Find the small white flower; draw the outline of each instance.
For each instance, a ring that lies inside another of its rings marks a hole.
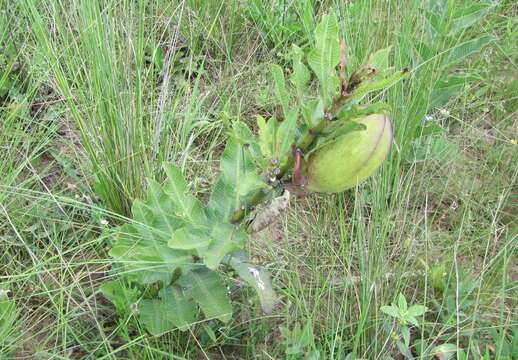
[[[425,121],[432,121],[433,120],[433,116],[429,115],[425,115]]]

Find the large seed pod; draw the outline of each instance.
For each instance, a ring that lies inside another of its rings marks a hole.
[[[380,166],[385,159],[391,147],[393,134],[390,119],[384,114],[374,114],[355,121],[366,126],[365,130],[351,132],[339,137],[336,141],[317,150],[309,157],[306,169],[306,175],[308,179],[307,189],[314,192],[337,193],[353,187],[367,178]]]

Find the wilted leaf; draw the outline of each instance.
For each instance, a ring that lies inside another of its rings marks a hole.
[[[246,258],[241,254],[233,254],[229,260],[229,264],[236,272],[239,276],[255,289],[259,297],[263,312],[267,314],[271,314],[278,300],[277,296],[271,284],[271,277],[268,271],[259,266],[253,265],[246,262]]]

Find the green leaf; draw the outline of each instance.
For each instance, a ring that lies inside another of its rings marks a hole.
[[[276,157],[278,158],[281,165],[284,164],[288,157],[288,156],[292,149],[292,146],[295,142],[295,138],[297,127],[297,114],[294,110],[288,113],[286,118],[280,124],[278,128],[276,137],[277,141],[276,150]]]
[[[273,76],[274,81],[275,85],[275,93],[279,102],[280,102],[283,112],[285,118],[287,117],[289,110],[289,96],[286,87],[284,74],[282,69],[279,65],[275,64],[270,64],[270,70]]]
[[[303,108],[303,114],[307,124],[310,128],[316,125],[324,116],[324,104],[322,98],[319,97],[319,99],[310,100]]]
[[[431,353],[439,359],[442,360],[454,359],[456,353],[460,350],[455,344],[442,344],[433,348]]]
[[[244,229],[228,223],[214,223],[210,236],[211,242],[207,248],[200,251],[200,255],[203,259],[206,266],[210,269],[217,269],[217,268],[225,256],[230,253],[244,247],[248,238],[248,236]]]
[[[137,302],[140,294],[139,290],[135,288],[131,288],[127,282],[120,278],[115,280],[111,281],[104,282],[99,289],[102,294],[114,305],[117,312],[121,317],[126,317],[130,315],[132,310],[131,309],[132,305]]]
[[[190,227],[182,227],[174,232],[169,240],[168,245],[170,248],[182,250],[191,250],[198,249],[206,247],[210,244],[211,240],[208,233],[207,229],[202,229]]]
[[[206,269],[203,269],[190,272],[179,279],[178,284],[186,289],[186,290],[196,303],[198,303],[204,314],[207,319],[218,319],[225,323],[231,319],[232,313],[232,307],[228,296],[226,287],[222,283],[220,276],[216,272]]]
[[[410,329],[406,326],[402,326],[401,328],[401,332],[404,342],[405,347],[408,348],[410,344]]]
[[[201,202],[195,197],[188,192],[187,185],[182,173],[177,167],[172,164],[164,164],[163,167],[167,175],[167,180],[164,186],[164,192],[169,196],[171,200],[170,204],[175,215],[182,219],[184,221],[194,224],[204,224],[207,220]]]
[[[486,35],[479,38],[473,39],[462,43],[450,49],[449,54],[446,59],[443,66],[447,68],[457,63],[462,61],[471,55],[479,51],[487,45],[496,40],[492,35]]]
[[[267,186],[263,179],[257,174],[257,170],[253,162],[249,149],[232,138],[227,141],[226,147],[220,159],[221,175],[214,189],[210,200],[208,206],[211,211],[216,213],[221,221],[227,221],[232,213],[242,207],[250,194]]]
[[[463,10],[460,14],[457,15],[452,24],[449,33],[450,36],[455,34],[479,22],[491,10],[493,6],[492,2],[488,1],[481,1],[472,5],[468,8]]]
[[[235,210],[234,202],[235,196],[235,186],[231,183],[227,183],[221,176],[216,182],[212,191],[210,199],[208,205],[209,212],[212,220],[230,219],[232,215]]]
[[[398,297],[398,306],[401,311],[406,311],[407,309],[407,302],[403,294],[400,293]]]
[[[278,299],[271,283],[271,275],[264,268],[250,264],[251,263],[246,262],[246,257],[242,254],[233,254],[229,260],[229,264],[236,272],[239,276],[255,289],[259,297],[262,309],[265,314],[271,314],[273,311]]]
[[[413,138],[415,139],[432,135],[444,133],[443,132],[447,130],[444,128],[436,122],[432,120],[428,120],[421,125],[418,125],[415,130]]]
[[[407,313],[409,316],[416,317],[420,316],[426,313],[427,309],[425,306],[421,305],[413,305],[408,309],[408,313]]]
[[[435,86],[430,95],[430,107],[441,107],[445,105],[453,98],[459,95],[464,88],[468,80],[467,76],[463,75],[453,75],[448,77],[437,82]]]
[[[377,76],[373,79],[367,80],[360,83],[352,92],[349,96],[350,100],[345,104],[356,104],[361,100],[368,94],[374,91],[383,90],[390,87],[401,80],[407,75],[406,71],[398,71],[389,75],[383,76]]]
[[[165,332],[178,328],[182,331],[187,330],[196,320],[196,308],[189,294],[177,286],[170,286],[159,291],[159,295],[160,299],[148,300],[143,300],[139,306],[139,318],[142,323],[151,334],[157,336]]]
[[[296,89],[299,100],[303,102],[303,96],[307,88],[308,83],[311,75],[309,71],[302,61],[303,55],[302,51],[297,45],[293,44],[292,47],[292,55],[293,71],[292,75],[290,79]]]
[[[389,47],[379,50],[369,56],[369,59],[367,63],[374,68],[375,68],[378,73],[384,73],[388,68],[389,70],[389,56],[393,46],[389,46]]]
[[[262,154],[267,158],[272,159],[274,155],[273,144],[274,144],[275,130],[274,126],[276,122],[274,118],[269,120],[268,123],[262,116],[258,115],[256,119],[259,131],[259,144]]]
[[[143,236],[130,224],[126,224],[118,228],[114,229],[114,242],[109,254],[119,262],[124,268],[124,273],[136,281],[142,284],[147,284],[161,281],[167,285],[171,280],[174,272],[178,269],[182,269],[182,271],[187,271],[191,269],[193,265],[192,253],[185,251],[171,249],[167,245],[167,240],[163,238],[154,236]]]
[[[398,308],[394,306],[390,305],[391,306],[381,306],[380,310],[384,313],[392,317],[399,319],[400,317],[400,313]]]
[[[336,14],[333,12],[323,16],[315,31],[315,48],[309,52],[307,60],[310,67],[316,75],[320,83],[321,95],[324,100],[324,105],[327,106],[331,103],[334,93],[337,89],[336,87],[340,82],[336,75],[335,68],[341,60],[341,49],[339,41],[339,29]]]

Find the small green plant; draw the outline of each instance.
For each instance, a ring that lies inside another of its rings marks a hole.
[[[298,359],[302,358],[308,360],[315,360],[320,359],[319,351],[315,349],[313,329],[313,323],[308,320],[306,324],[302,329],[299,323],[296,323],[291,330],[284,327],[281,328],[281,334],[287,346],[286,353],[289,359]]]
[[[422,316],[426,313],[427,309],[424,305],[413,305],[409,307],[403,294],[400,293],[398,297],[397,303],[390,305],[381,307],[381,311],[386,314],[395,319],[397,323],[391,335],[392,339],[403,356],[409,359],[413,359],[413,356],[410,350],[411,342],[411,332],[410,330],[411,326],[419,327],[420,323],[418,317]]]
[[[302,193],[313,191],[338,192],[355,185],[373,173],[385,156],[391,143],[391,133],[380,132],[384,141],[378,141],[380,136],[370,136],[371,122],[383,118],[383,125],[390,129],[390,120],[383,113],[388,109],[382,104],[358,105],[368,94],[390,86],[405,76],[405,71],[396,71],[389,66],[390,47],[375,53],[347,79],[345,65],[345,48],[340,43],[337,16],[333,13],[323,16],[315,31],[315,46],[305,52],[296,46],[292,47],[292,70],[288,83],[283,69],[277,65],[270,66],[280,114],[267,120],[259,116],[257,120],[258,136],[245,123],[237,121],[228,124],[229,139],[220,159],[220,173],[206,204],[189,192],[188,184],[179,168],[171,163],[162,167],[168,176],[164,183],[148,180],[147,199],[134,201],[131,210],[133,221],[113,229],[113,245],[110,252],[121,269],[121,274],[141,292],[136,311],[141,323],[153,334],[157,335],[176,328],[186,330],[196,323],[200,310],[208,321],[217,319],[225,323],[233,317],[228,285],[230,278],[222,275],[220,270],[229,270],[256,289],[264,313],[272,313],[277,300],[268,271],[260,266],[250,263],[244,250],[250,233],[268,225],[286,203],[289,192]],[[330,189],[308,186],[329,175],[329,168],[334,166],[334,157],[340,157],[343,148],[353,147],[344,163],[358,163],[350,172],[345,165],[332,173],[334,187]],[[346,136],[352,132],[364,133],[369,134],[358,144]],[[117,292],[110,292],[108,298],[120,308],[129,305],[115,299]],[[263,213],[256,214],[254,210],[258,204],[267,204]],[[379,156],[363,156],[376,153],[381,143],[382,150]],[[314,81],[319,87],[311,86]]]

